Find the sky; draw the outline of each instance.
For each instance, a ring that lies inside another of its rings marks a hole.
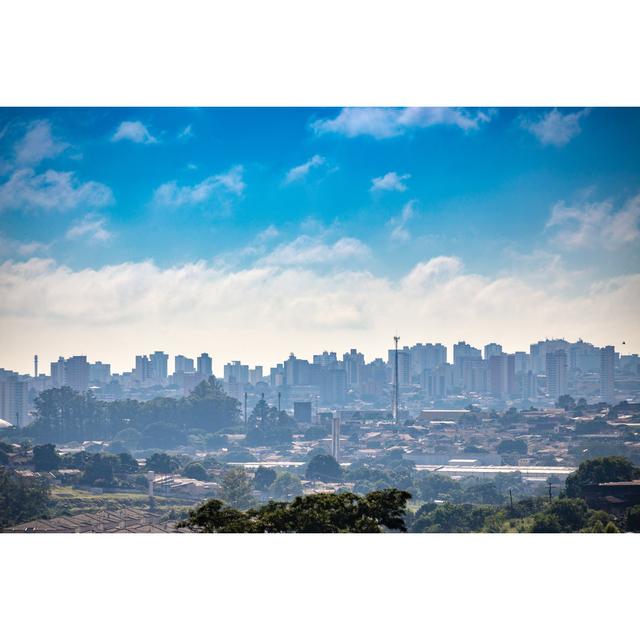
[[[0,367],[28,372],[37,353],[47,372],[49,361],[78,354],[112,364],[115,371],[131,370],[135,355],[159,350],[193,357],[204,351],[213,356],[215,373],[229,360],[272,366],[292,353],[305,358],[329,349],[341,354],[354,346],[370,358],[384,356],[398,334],[402,344],[437,341],[449,345],[463,339],[479,347],[494,340],[513,352],[546,337],[580,338],[627,353],[640,352],[640,109],[550,108],[0,108]]]

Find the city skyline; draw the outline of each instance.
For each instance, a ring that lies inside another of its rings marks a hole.
[[[476,345],[499,341],[511,352],[521,350],[544,334],[614,345],[618,352],[640,352],[640,252],[640,144],[639,109],[549,108],[431,108],[159,109],[151,108],[25,109],[7,108],[0,110],[0,345],[5,367],[29,371],[34,352],[49,363],[62,354],[87,353],[122,370],[128,367],[133,344],[139,352],[199,353],[203,349],[217,354],[216,361],[276,362],[286,335],[287,349],[308,358],[323,343],[342,353],[355,344],[364,352],[384,354],[394,332],[413,344],[428,335],[450,345],[463,338]]]
[[[182,351],[173,352],[162,349],[132,351],[127,365],[120,369],[116,367],[107,359],[94,358],[91,354],[72,353],[62,354],[51,360],[43,359],[40,354],[32,354],[30,368],[15,371],[21,375],[33,375],[37,361],[39,375],[50,375],[50,367],[62,360],[78,357],[86,357],[88,362],[110,366],[110,375],[120,375],[128,373],[135,369],[137,359],[141,357],[150,357],[154,354],[161,354],[168,359],[164,366],[166,371],[164,377],[177,372],[197,372],[201,356],[210,359],[208,371],[218,378],[223,378],[225,366],[236,364],[262,368],[266,371],[293,356],[297,359],[311,361],[324,355],[336,355],[338,360],[354,351],[364,356],[365,362],[370,363],[380,359],[387,362],[390,353],[394,348],[393,339],[385,351],[371,354],[353,345],[343,350],[330,348],[330,346],[317,348],[308,353],[299,353],[284,350],[274,361],[244,360],[237,358],[224,359],[217,357],[213,351],[186,352]],[[598,350],[613,346],[609,343],[598,345],[591,341],[580,338],[574,342],[567,340],[563,337],[550,337],[546,336],[519,349],[509,350],[503,344],[494,342],[486,343],[472,343],[462,338],[454,343],[445,343],[441,341],[420,341],[410,344],[400,339],[398,347],[399,351],[405,351],[417,347],[444,347],[444,363],[454,364],[455,360],[456,347],[462,345],[478,351],[481,359],[488,362],[491,356],[496,355],[532,354],[532,348],[540,344],[549,343],[565,342],[570,346],[582,344]],[[615,349],[616,356],[638,357],[637,353],[626,350],[619,351]],[[491,347],[499,349],[491,353]],[[181,364],[176,368],[178,358]],[[10,368],[0,366],[4,371]]]

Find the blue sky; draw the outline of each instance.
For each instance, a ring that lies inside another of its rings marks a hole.
[[[202,336],[195,310],[204,308],[238,352],[261,361],[276,357],[276,351],[246,340],[256,327],[240,328],[246,318],[265,311],[235,300],[236,316],[222,306],[222,292],[256,276],[293,305],[278,322],[293,327],[293,345],[304,354],[359,342],[380,351],[396,325],[417,340],[454,340],[454,335],[502,340],[516,348],[553,331],[554,312],[567,315],[561,304],[573,300],[584,313],[598,296],[638,297],[640,194],[640,118],[639,109],[470,109],[162,108],[16,109],[0,108],[0,286],[14,309],[1,318],[13,366],[23,366],[34,349],[91,350],[97,330],[127,343],[145,326],[156,348],[214,350],[214,345],[195,345]],[[536,322],[516,331],[494,299],[489,310],[482,305],[497,290],[504,306],[524,296],[546,310]],[[400,317],[371,320],[389,289],[413,286],[419,279],[422,292],[405,292],[408,320]],[[165,281],[177,277],[178,297],[195,315],[175,320],[169,329],[162,312]],[[414,304],[424,298],[437,307],[457,299],[473,308],[469,318],[440,318]],[[557,327],[593,339],[607,340],[603,319]],[[46,301],[33,309],[23,300],[39,294],[34,281],[68,301],[64,309]],[[622,313],[610,342],[635,339],[631,307]],[[12,335],[28,324],[34,343],[19,354]],[[88,311],[76,297],[83,287],[105,291]],[[365,278],[373,298],[356,301],[349,287]],[[149,306],[123,310],[142,285]],[[316,292],[308,314],[299,312],[309,301],[308,291]],[[288,284],[309,279],[307,291]],[[152,283],[141,285],[152,269]],[[274,330],[262,324],[261,335]],[[283,356],[292,349],[282,342]],[[180,348],[182,336],[193,336]],[[124,346],[118,356],[125,366]]]

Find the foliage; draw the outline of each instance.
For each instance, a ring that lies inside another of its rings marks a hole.
[[[270,407],[263,397],[255,406],[247,420],[247,432],[245,441],[248,446],[256,446],[286,444],[291,443],[294,429],[298,424],[284,411],[280,411],[275,407]]]
[[[50,490],[48,484],[41,479],[23,478],[17,474],[6,469],[0,467],[0,529],[20,523],[47,516],[50,505]]]
[[[33,463],[36,471],[50,471],[58,469],[60,466],[61,458],[57,452],[53,444],[44,444],[46,445],[36,446],[33,449]]]
[[[497,447],[497,453],[502,454],[517,454],[526,455],[528,451],[527,444],[525,440],[507,440],[509,439],[500,441]]]
[[[188,519],[178,525],[199,532],[245,532],[249,533],[270,532],[327,533],[352,532],[379,533],[386,529],[405,531],[404,514],[410,494],[394,489],[370,493],[366,496],[359,496],[353,493],[327,494],[299,497],[291,502],[271,502],[259,508],[243,512],[226,506],[220,500],[210,500],[191,512]]]
[[[32,424],[23,431],[38,442],[50,442],[57,443],[74,441],[118,439],[133,448],[134,434],[129,429],[145,434],[147,441],[168,436],[174,441],[184,441],[189,430],[202,429],[208,433],[213,433],[238,424],[240,416],[240,402],[226,395],[220,382],[212,376],[206,381],[201,382],[187,397],[178,399],[168,398],[158,398],[145,402],[127,399],[108,402],[98,400],[90,393],[78,393],[67,387],[50,389],[43,392],[35,399],[35,418]],[[164,423],[174,426],[179,436],[166,430],[145,432],[146,428],[155,423]]]
[[[271,485],[270,490],[271,495],[276,499],[281,500],[290,500],[303,494],[302,484],[298,476],[289,472],[284,472],[277,475],[277,477]]]
[[[198,480],[204,481],[208,480],[208,474],[206,470],[202,464],[196,462],[192,462],[183,469],[181,473],[182,476]]]
[[[577,470],[566,479],[566,493],[568,497],[583,497],[585,486],[608,482],[629,481],[640,477],[640,468],[624,457],[618,456],[611,456],[607,457],[594,458],[581,463]]]
[[[628,531],[640,533],[640,505],[636,505],[626,510],[625,518],[626,530]]]
[[[273,469],[266,467],[260,466],[256,471],[254,477],[254,486],[257,490],[262,491],[267,490],[276,478],[276,473]]]
[[[222,478],[220,493],[222,500],[234,508],[243,509],[250,507],[254,503],[253,494],[253,484],[250,477],[242,467],[234,467],[227,471]]]
[[[325,454],[320,454],[312,458],[308,464],[305,475],[306,479],[311,480],[318,480],[326,482],[336,482],[341,480],[342,476],[342,469],[335,459],[331,455]]]
[[[175,457],[162,452],[158,453],[154,453],[151,457],[146,460],[145,465],[147,469],[159,473],[169,474],[175,472],[181,466],[179,460]]]

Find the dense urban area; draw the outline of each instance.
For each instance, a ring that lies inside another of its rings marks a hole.
[[[175,355],[173,373],[168,375],[169,355],[161,351],[137,356],[132,371],[112,374],[110,365],[77,355],[50,363],[49,375],[42,373],[35,355],[33,376],[0,369],[0,529],[13,532],[357,531],[466,532],[620,532],[640,529],[640,357],[617,353],[612,346],[597,347],[585,341],[545,340],[531,345],[528,352],[504,353],[500,344],[488,344],[481,350],[461,341],[453,346],[452,363],[443,344],[419,344],[402,347],[396,337],[387,357],[368,361],[354,348],[341,357],[326,351],[309,361],[293,356],[267,371],[237,362],[226,363],[222,379],[215,378],[212,359],[206,352],[195,358]]]

